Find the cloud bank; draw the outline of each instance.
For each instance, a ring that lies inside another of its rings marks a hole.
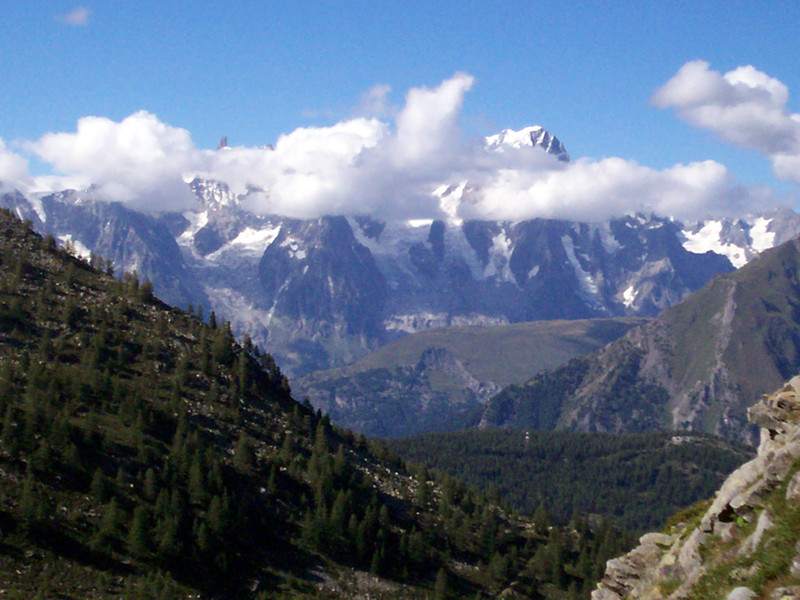
[[[39,189],[99,186],[99,195],[144,210],[185,210],[193,201],[185,182],[198,175],[226,182],[236,194],[245,195],[244,206],[251,211],[306,218],[329,214],[369,214],[386,219],[457,217],[487,219],[566,218],[590,222],[637,211],[651,211],[684,219],[741,214],[776,201],[769,189],[739,185],[723,164],[710,160],[658,170],[619,157],[563,163],[539,149],[506,147],[502,153],[487,150],[484,139],[465,136],[459,125],[460,110],[475,79],[466,73],[458,73],[434,88],[420,87],[409,90],[401,107],[390,105],[388,86],[375,86],[362,97],[359,114],[328,127],[302,127],[280,137],[273,147],[230,147],[214,150],[196,148],[189,131],[163,123],[154,115],[142,110],[118,122],[102,117],[83,117],[73,133],[49,133],[24,147],[52,166],[56,174],[34,180]],[[798,160],[798,117],[786,112],[787,87],[748,66],[724,75],[711,71],[705,62],[688,63],[652,97],[655,105],[676,108],[680,117],[699,127],[712,129],[734,144],[756,149],[772,158],[778,171],[790,173]],[[0,178],[11,182],[30,179],[24,159],[0,146]],[[449,185],[456,185],[463,195],[442,192]]]
[[[686,64],[661,88],[653,95],[652,102],[659,107],[675,109],[679,117],[694,126],[711,131],[725,140],[740,147],[754,150],[770,158],[777,177],[800,183],[800,114],[791,114],[787,107],[789,92],[783,83],[750,66],[743,66],[723,74],[712,70],[706,61],[694,61]]]

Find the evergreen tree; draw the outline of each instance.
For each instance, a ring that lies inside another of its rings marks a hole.
[[[434,586],[434,598],[437,600],[445,600],[448,596],[449,591],[447,571],[443,567],[438,570]]]
[[[134,556],[143,557],[148,553],[150,541],[147,511],[145,507],[141,506],[137,506],[134,510],[133,517],[128,532],[127,543],[129,550]]]

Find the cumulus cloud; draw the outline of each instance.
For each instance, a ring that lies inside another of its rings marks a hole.
[[[207,155],[209,169],[197,174],[226,181],[236,193],[243,194],[255,187],[265,190],[265,194],[249,194],[245,206],[254,212],[281,214],[303,218],[329,214],[338,214],[350,212],[359,172],[358,161],[368,149],[377,145],[388,133],[387,125],[376,119],[359,118],[339,123],[331,127],[301,128],[280,137],[273,148],[259,148],[237,147]]]
[[[191,195],[183,179],[183,173],[201,167],[206,160],[205,155],[195,147],[187,130],[166,125],[149,112],[140,111],[118,122],[102,117],[81,117],[74,133],[49,133],[27,146],[42,159],[52,164],[58,172],[65,175],[71,187],[87,187],[93,184],[99,186],[110,199],[125,202],[140,210],[179,209],[191,206]],[[56,185],[58,179],[51,179],[51,185]]]
[[[655,213],[683,219],[693,219],[708,215],[739,214],[771,197],[767,190],[737,186],[726,168],[713,160],[656,170],[622,158],[608,158],[598,161],[580,160],[572,164],[545,170],[498,169],[482,188],[468,194],[460,212],[463,217],[485,219],[522,219],[532,216],[594,221],[635,212]]]
[[[59,15],[56,19],[63,23],[72,26],[77,26],[79,27],[88,25],[91,11],[88,7],[82,6],[78,6],[70,12],[64,15]]]
[[[767,189],[738,186],[725,166],[711,160],[659,170],[618,158],[565,163],[539,149],[506,147],[503,152],[490,151],[482,138],[464,136],[458,121],[466,95],[475,82],[470,75],[458,73],[435,87],[410,89],[402,107],[389,109],[387,86],[373,88],[362,101],[360,115],[326,127],[302,127],[280,137],[273,147],[227,147],[219,150],[197,149],[188,131],[162,123],[155,115],[142,111],[117,122],[101,117],[81,118],[74,133],[49,133],[27,147],[53,166],[59,175],[38,179],[39,185],[81,187],[96,184],[101,196],[127,203],[140,210],[183,210],[193,202],[185,182],[196,176],[225,181],[234,193],[242,195],[245,208],[257,213],[309,218],[327,214],[369,214],[387,219],[459,217],[489,219],[518,219],[538,217],[598,220],[635,211],[649,211],[684,218],[740,213],[772,199]],[[702,67],[687,74],[704,85],[695,88],[670,82],[657,94],[660,102],[699,106],[728,92],[728,104],[737,102],[724,77],[705,79]],[[750,71],[741,71],[735,81],[761,82],[760,101],[780,105],[783,89]],[[467,184],[462,197],[442,192],[451,184]],[[784,169],[795,168],[788,154]],[[763,144],[778,144],[767,136]],[[395,118],[379,117],[389,111]]]
[[[771,159],[776,173],[779,177],[800,182],[800,172],[796,168],[800,160],[800,115],[790,113],[787,107],[789,96],[788,89],[782,82],[759,71],[752,66],[742,66],[723,74],[713,70],[706,61],[694,61],[685,64],[669,81],[654,94],[652,101],[658,107],[675,109],[679,117],[694,126],[712,131],[723,139],[740,147],[756,150]]]
[[[6,146],[4,140],[0,137],[0,191],[9,191],[13,189],[28,190],[33,182],[28,169],[28,161],[22,156],[9,150]]]
[[[405,106],[397,117],[397,130],[392,150],[395,164],[399,166],[424,163],[431,160],[437,161],[449,159],[453,151],[458,151],[459,132],[456,126],[465,94],[473,86],[474,78],[466,74],[458,73],[434,89],[416,88],[408,92]]]

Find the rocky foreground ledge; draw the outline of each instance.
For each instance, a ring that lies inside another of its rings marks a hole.
[[[593,600],[645,599],[652,600],[704,599],[739,600],[760,599],[779,600],[800,599],[800,434],[800,375],[773,394],[765,396],[747,411],[750,421],[761,428],[761,440],[756,458],[736,470],[724,483],[713,499],[694,506],[673,517],[664,532],[645,534],[631,553],[607,562],[605,576],[591,596]]]

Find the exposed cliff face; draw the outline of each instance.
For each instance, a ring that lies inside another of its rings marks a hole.
[[[719,276],[680,303],[662,312],[658,317],[588,357],[582,373],[567,367],[549,374],[548,387],[535,378],[523,386],[512,386],[490,401],[481,420],[488,426],[508,426],[547,429],[555,427],[588,431],[626,432],[665,429],[702,431],[754,444],[758,441],[757,429],[747,421],[746,411],[756,397],[775,388],[800,370],[800,242],[797,238],[764,252],[736,272]],[[532,406],[547,402],[550,421],[531,420]]]
[[[761,428],[761,442],[756,458],[736,470],[725,482],[713,500],[687,510],[672,519],[671,524],[663,533],[651,533],[642,537],[638,546],[626,555],[608,562],[604,578],[592,595],[592,600],[714,598],[729,600],[800,598],[800,446],[800,375],[777,392],[764,398],[748,410],[749,420]]]
[[[141,278],[152,280],[158,296],[174,305],[200,304],[230,322],[236,334],[248,333],[254,342],[273,353],[285,371],[296,377],[317,369],[345,365],[401,335],[429,328],[456,325],[492,325],[558,318],[567,319],[621,316],[652,316],[690,294],[714,275],[732,270],[727,243],[711,243],[707,230],[691,231],[677,221],[653,216],[628,216],[601,223],[577,223],[548,219],[533,219],[519,222],[439,220],[380,221],[373,217],[327,217],[299,220],[277,215],[257,215],[247,210],[249,193],[237,197],[224,182],[195,179],[189,185],[197,200],[191,211],[148,216],[103,200],[99,189],[26,197],[18,193],[0,194],[0,205],[31,221],[38,231],[72,243],[83,253],[94,252],[113,261],[117,272],[137,270]],[[510,144],[541,145],[559,154],[559,144],[539,131],[501,141],[498,150]],[[794,222],[772,218],[764,221],[764,235],[752,239],[742,230],[747,249],[757,241],[767,244],[779,239],[778,232],[766,229],[788,223],[783,229],[791,230]],[[463,186],[449,186],[442,193],[448,196],[463,193]]]

